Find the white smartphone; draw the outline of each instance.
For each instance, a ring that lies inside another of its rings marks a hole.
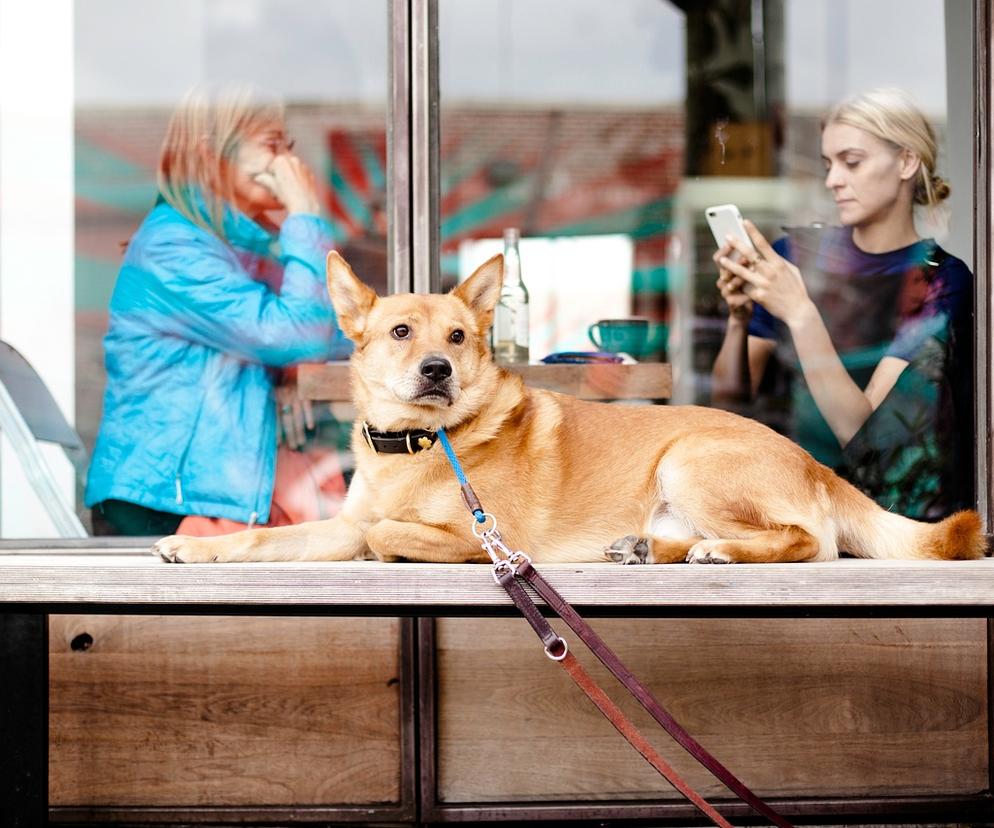
[[[755,252],[755,248],[744,226],[740,212],[735,204],[724,204],[705,208],[706,219],[714,237],[716,243],[719,248],[725,244],[728,236],[732,236],[743,241],[751,251]]]

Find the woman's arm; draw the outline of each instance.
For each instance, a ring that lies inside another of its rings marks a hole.
[[[753,301],[743,292],[744,281],[721,266],[721,260],[732,253],[732,246],[727,241],[714,255],[714,260],[719,267],[718,288],[730,311],[722,344],[712,369],[712,403],[721,405],[748,402],[755,397],[768,361],[775,348],[775,342],[765,338],[749,335],[748,330],[754,309]]]
[[[906,362],[895,358],[886,358],[879,363],[865,391],[859,388],[845,369],[816,307],[808,295],[800,272],[797,267],[777,254],[752,223],[747,221],[746,227],[759,253],[758,260],[744,248],[739,251],[744,257],[744,265],[723,256],[722,265],[745,282],[744,292],[785,323],[790,331],[806,381],[817,406],[839,442],[844,448],[894,385]]]
[[[748,402],[755,398],[768,362],[776,347],[774,340],[748,335],[748,323],[730,314],[724,338],[712,370],[712,404],[726,404]]]
[[[122,269],[119,284],[128,286],[113,313],[120,319],[134,312],[136,326],[187,339],[250,361],[277,367],[308,360],[322,360],[345,356],[350,348],[338,328],[326,291],[323,267],[324,249],[331,244],[320,218],[295,214],[287,218],[280,232],[281,260],[285,270],[279,295],[247,275],[234,255],[222,242],[199,228],[166,226],[144,242]]]
[[[814,304],[809,302],[786,320],[809,388],[820,412],[832,430],[841,446],[845,447],[887,395],[908,363],[894,357],[884,357],[877,365],[866,389],[860,390],[843,365]]]

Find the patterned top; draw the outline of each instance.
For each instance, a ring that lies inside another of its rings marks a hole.
[[[918,518],[937,518],[973,504],[974,433],[973,418],[973,278],[965,263],[941,249],[933,239],[924,239],[902,249],[879,254],[867,253],[854,245],[851,228],[792,228],[773,247],[798,266],[846,370],[860,388],[865,388],[878,362],[887,355],[909,362],[889,394],[843,450],[839,445],[808,390],[786,325],[757,305],[748,332],[777,342],[776,357],[761,386],[760,417],[797,441],[818,460],[834,468],[887,508]]]

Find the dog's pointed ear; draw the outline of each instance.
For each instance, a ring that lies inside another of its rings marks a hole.
[[[484,330],[491,325],[494,310],[499,299],[503,278],[503,254],[497,254],[485,262],[465,281],[452,290],[452,294],[462,300],[473,312],[480,323],[480,330]]]
[[[332,250],[327,255],[326,264],[327,286],[341,329],[349,339],[357,342],[365,329],[368,316],[377,300],[377,295],[373,290],[359,280],[345,261],[336,251]]]

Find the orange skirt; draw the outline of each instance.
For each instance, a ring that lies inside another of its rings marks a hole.
[[[264,527],[276,527],[329,518],[337,514],[345,498],[346,488],[338,452],[332,449],[317,447],[309,448],[305,451],[295,451],[281,445],[278,450],[274,488],[269,521]],[[250,528],[249,524],[227,519],[198,516],[186,516],[175,533],[196,536],[209,536],[225,534]]]

